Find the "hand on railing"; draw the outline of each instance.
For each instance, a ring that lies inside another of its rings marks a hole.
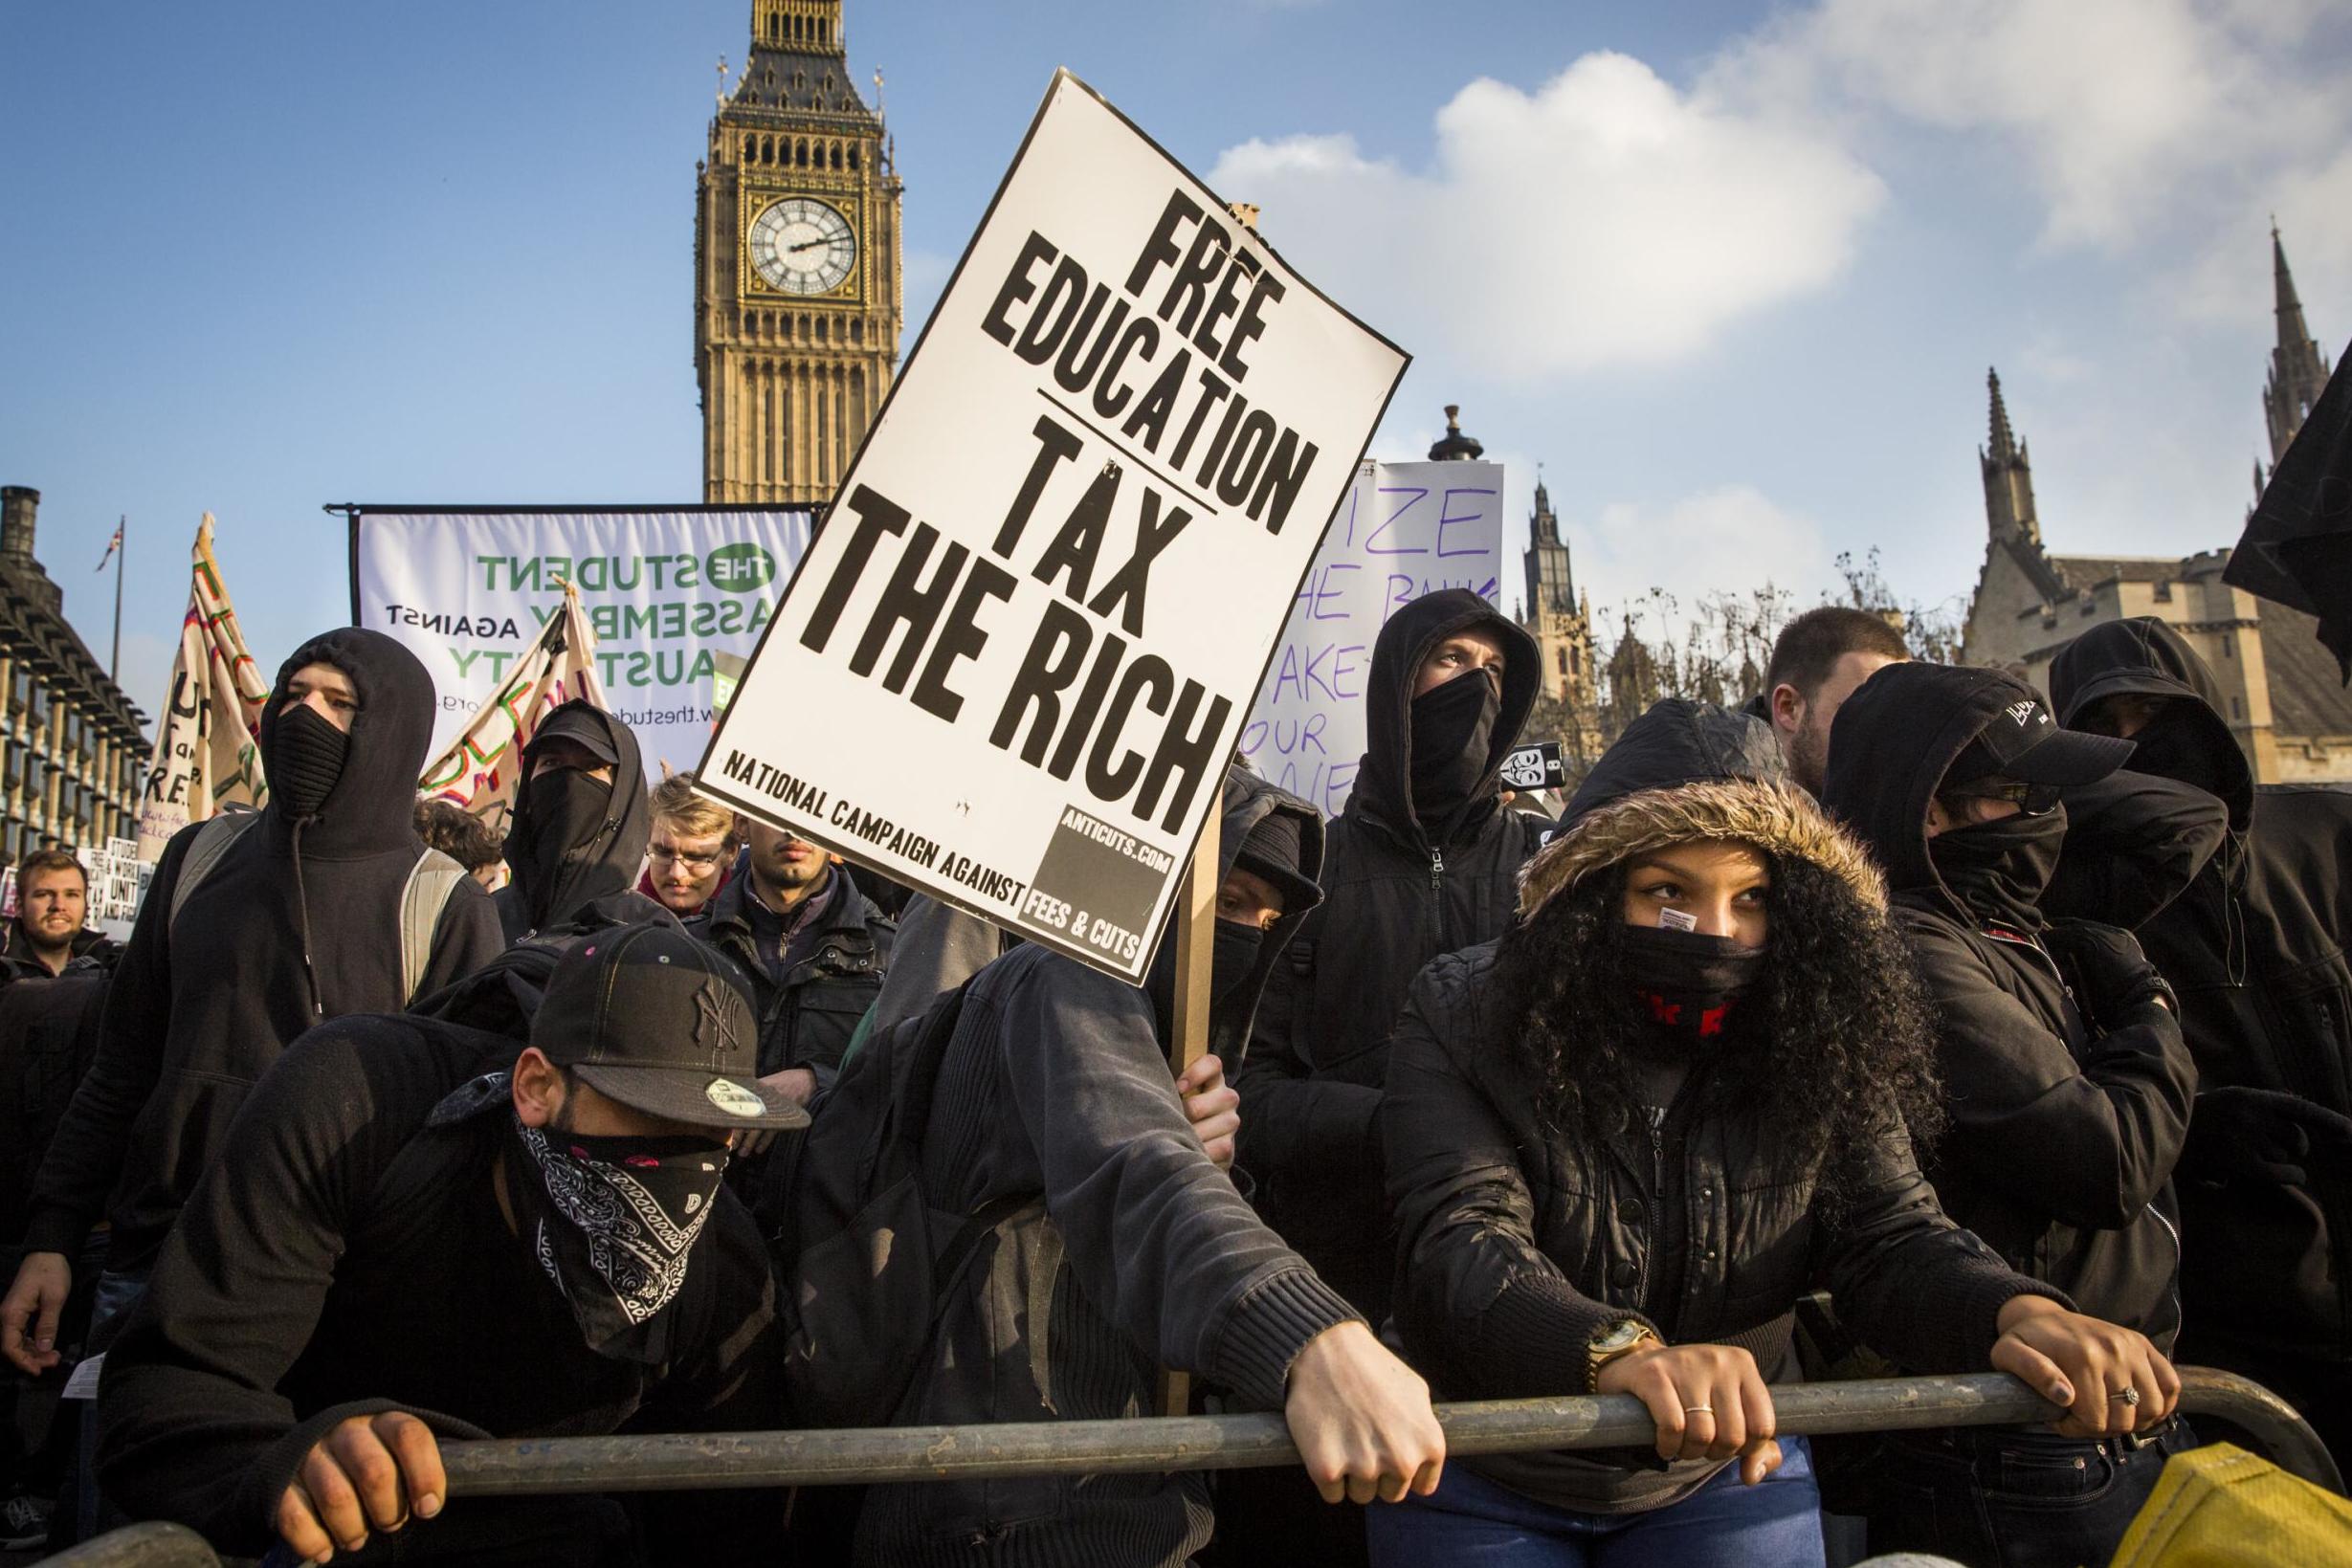
[[[2171,1363],[2137,1332],[2069,1311],[2045,1296],[2018,1296],[2004,1305],[1997,1320],[2003,1335],[1989,1358],[1994,1368],[2011,1374],[2071,1412],[2053,1429],[2063,1435],[2085,1438],[2111,1436],[2155,1425],[2174,1413],[2182,1383]]]

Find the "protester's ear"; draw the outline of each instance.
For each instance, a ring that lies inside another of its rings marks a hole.
[[[1786,735],[1793,735],[1802,729],[1808,703],[1794,686],[1785,682],[1773,687],[1769,695],[1770,718],[1775,729]]]
[[[511,1075],[511,1093],[516,1115],[523,1125],[536,1128],[552,1125],[560,1115],[566,1096],[564,1073],[536,1048],[526,1047],[518,1057]]]

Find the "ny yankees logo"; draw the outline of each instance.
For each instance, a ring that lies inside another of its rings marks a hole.
[[[693,1037],[698,1045],[703,1044],[706,1025],[711,1034],[710,1044],[715,1056],[730,1054],[738,1049],[739,1037],[735,1021],[721,1005],[717,983],[698,988],[695,999],[698,1015]]]

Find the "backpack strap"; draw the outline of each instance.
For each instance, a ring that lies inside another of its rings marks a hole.
[[[206,820],[198,829],[179,868],[167,914],[166,939],[189,897],[217,866],[236,839],[260,819],[260,812],[221,813]]]
[[[404,888],[400,909],[400,940],[403,1004],[413,1001],[430,965],[434,933],[445,906],[468,872],[452,855],[429,847],[413,867]]]

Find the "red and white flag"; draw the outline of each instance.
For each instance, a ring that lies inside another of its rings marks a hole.
[[[550,617],[538,639],[520,658],[492,699],[484,703],[464,731],[427,768],[417,786],[420,798],[449,802],[484,820],[494,835],[504,835],[518,796],[521,754],[547,715],[566,702],[584,696],[600,708],[607,706],[594,658],[595,637],[575,588],[566,583],[563,612]]]
[[[123,526],[119,523],[96,570],[100,572],[122,545],[124,537]]]
[[[269,796],[258,745],[258,725],[270,690],[247,649],[212,552],[213,517],[204,514],[191,552],[191,590],[138,814],[138,859],[153,864],[174,832],[230,806],[263,807]]]

